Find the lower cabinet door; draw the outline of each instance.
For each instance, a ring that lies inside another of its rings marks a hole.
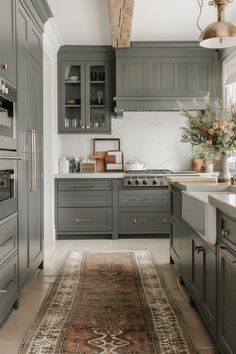
[[[119,213],[119,233],[143,234],[148,233],[154,234],[161,233],[165,234],[170,232],[170,228],[169,221],[170,216],[168,212],[147,211],[143,212],[139,211],[123,211]]]
[[[11,258],[0,266],[0,324],[2,324],[6,317],[9,313],[10,312],[12,307],[18,296],[18,267],[17,254],[16,254]]]
[[[178,271],[180,271],[180,264],[181,244],[181,226],[178,220],[176,219],[172,216],[171,219],[171,225],[170,244],[170,255]]]
[[[216,254],[195,234],[192,238],[192,264],[191,287],[191,292],[202,314],[206,320],[213,335],[215,334],[216,330]]]
[[[219,307],[218,310],[219,314],[218,321],[218,329],[219,327],[218,339],[220,347],[220,352],[227,354],[236,354],[236,256],[232,254],[227,250],[221,250],[219,247],[218,258],[218,283],[219,281],[218,290]]]
[[[112,208],[58,208],[58,232],[93,232],[112,231]]]

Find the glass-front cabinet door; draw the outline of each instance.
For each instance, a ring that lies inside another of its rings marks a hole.
[[[59,107],[59,133],[109,133],[111,130],[111,119],[110,114],[111,110],[110,93],[110,63],[105,61],[104,62],[90,61],[67,61],[64,60],[60,62]]]
[[[86,91],[86,132],[110,132],[110,90],[109,63],[99,62],[86,62],[86,84],[87,82]]]
[[[84,62],[67,62],[63,61],[61,64],[61,80],[60,84],[61,90],[61,95],[59,95],[60,102],[61,120],[61,131],[68,132],[84,132],[86,129],[85,114],[86,110],[85,105],[85,66]]]

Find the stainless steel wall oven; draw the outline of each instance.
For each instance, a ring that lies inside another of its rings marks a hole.
[[[16,90],[5,82],[4,80],[0,78],[0,150],[16,150],[17,146],[16,135],[16,114],[15,110],[16,106]]]
[[[1,220],[8,216],[17,212],[17,161],[22,158],[17,156],[17,153],[12,151],[0,151],[0,220]]]

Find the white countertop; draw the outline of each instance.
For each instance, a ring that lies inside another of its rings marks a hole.
[[[209,197],[209,203],[213,206],[224,212],[230,216],[234,218],[236,218],[236,193],[221,193],[217,194],[210,194]]]
[[[77,178],[82,179],[92,179],[90,178],[98,179],[103,178],[108,179],[112,179],[123,178],[124,176],[123,172],[104,172],[102,173],[59,173],[54,175],[54,178],[57,179],[68,179],[66,178],[73,179]]]

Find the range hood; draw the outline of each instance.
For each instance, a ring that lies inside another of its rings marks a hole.
[[[217,51],[200,48],[198,42],[133,42],[131,48],[120,48],[116,49],[116,96],[114,99],[116,103],[116,112],[118,117],[122,116],[124,111],[179,111],[177,101],[181,102],[189,109],[194,109],[194,99],[201,99],[210,92],[212,100],[220,96],[220,66]]]

